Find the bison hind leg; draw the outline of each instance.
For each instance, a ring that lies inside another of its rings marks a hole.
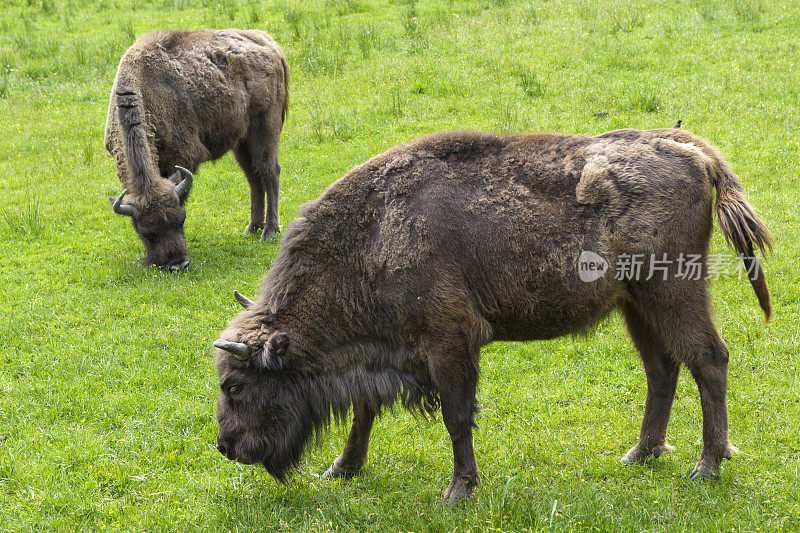
[[[633,303],[622,309],[635,341],[637,336],[630,324],[639,324],[651,330],[651,336],[670,348],[663,352],[672,357],[663,357],[659,360],[647,356],[646,344],[640,339],[637,344],[645,364],[648,382],[648,394],[640,444],[644,441],[643,450],[651,450],[662,442],[674,394],[679,363],[686,364],[699,388],[702,413],[703,452],[691,475],[695,479],[713,478],[718,475],[722,461],[732,456],[734,449],[728,441],[727,385],[729,352],[711,318],[709,296],[705,280],[686,280],[679,282],[643,284],[632,286]],[[655,385],[654,394],[651,394],[651,385]]]
[[[234,150],[234,154],[238,163],[244,172],[248,181],[250,192],[250,220],[245,229],[245,233],[254,235],[264,228],[265,198],[265,189],[262,181],[255,171],[250,153],[246,146],[242,144]]]
[[[657,458],[664,453],[671,453],[675,449],[666,442],[666,434],[679,373],[679,364],[670,353],[661,338],[660,334],[650,323],[646,311],[634,302],[622,304],[622,312],[630,335],[641,357],[647,378],[647,392],[644,415],[638,442],[620,459],[623,464],[643,464],[651,457]]]
[[[263,228],[260,240],[265,240],[274,236],[280,231],[278,201],[281,166],[278,160],[278,145],[282,122],[281,107],[271,106],[267,113],[253,117],[249,130],[238,151],[242,152],[242,157],[237,155],[237,159],[245,172],[251,189],[251,226]],[[266,207],[264,201],[266,195]]]

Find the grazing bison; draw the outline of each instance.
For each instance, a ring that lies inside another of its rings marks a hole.
[[[439,406],[453,445],[454,473],[444,497],[451,501],[467,497],[480,482],[472,444],[480,347],[495,340],[520,341],[551,338],[587,330],[614,309],[620,310],[645,366],[648,390],[640,438],[622,460],[634,464],[671,449],[665,440],[680,364],[686,364],[699,386],[703,415],[703,450],[691,477],[717,476],[722,459],[730,457],[726,403],[728,351],[713,323],[706,279],[713,211],[725,236],[742,257],[759,302],[768,318],[771,312],[768,290],[754,249],[772,247],[767,230],[746,199],[739,180],[710,144],[680,128],[646,131],[620,130],[593,137],[549,134],[502,137],[475,133],[447,133],[430,136],[392,149],[352,170],[306,207],[286,233],[278,256],[265,278],[260,295],[254,303],[235,293],[245,308],[216,341],[216,367],[220,380],[218,449],[228,458],[245,463],[260,463],[280,481],[297,464],[311,435],[333,419],[341,420],[352,406],[354,421],[344,450],[325,474],[330,477],[353,475],[364,464],[373,420],[382,408],[400,399],[405,406],[431,413]],[[630,256],[643,258],[640,276],[621,267]],[[681,273],[689,256],[699,260],[696,275]],[[581,256],[593,260],[598,267],[583,275]]]
[[[203,162],[219,158],[232,149],[250,184],[251,213],[246,232],[255,233],[263,227],[262,239],[273,235],[279,230],[278,199],[279,180],[278,143],[288,104],[288,68],[281,50],[267,33],[254,30],[204,30],[187,32],[157,31],[144,35],[131,46],[122,58],[111,94],[105,133],[105,146],[115,159],[118,175],[125,189],[118,198],[108,198],[115,212],[132,217],[134,228],[145,245],[146,254],[141,262],[172,270],[186,268],[188,261],[183,226],[186,215],[183,207],[192,186],[192,173]],[[266,219],[264,211],[266,193],[267,199]]]

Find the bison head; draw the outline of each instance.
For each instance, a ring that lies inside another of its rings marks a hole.
[[[309,412],[307,384],[290,366],[292,343],[289,334],[262,326],[248,333],[238,332],[229,327],[222,337],[234,337],[235,341],[220,339],[214,343],[216,349],[215,362],[220,384],[217,411],[219,430],[216,447],[227,458],[246,464],[261,463],[271,475],[281,482],[285,481],[287,473],[298,464],[303,451],[313,432],[313,414]],[[236,298],[246,306],[247,300]]]
[[[173,271],[185,269],[189,263],[183,226],[186,216],[183,206],[189,194],[193,181],[193,176],[191,172],[181,167],[176,167],[176,171],[169,179],[169,188],[149,194],[146,201],[122,203],[128,190],[124,190],[117,198],[110,197],[109,201],[114,211],[119,214],[130,216],[135,230],[145,246],[146,254],[142,259],[142,263]]]

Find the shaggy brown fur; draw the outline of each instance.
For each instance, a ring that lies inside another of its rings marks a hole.
[[[243,350],[239,357],[220,348],[215,355],[222,392],[218,400],[219,450],[233,460],[262,464],[280,480],[296,465],[312,433],[354,408],[354,425],[344,450],[328,471],[327,476],[351,476],[364,464],[373,418],[400,396],[406,405],[431,412],[439,406],[453,443],[455,473],[444,497],[455,500],[467,497],[480,482],[471,443],[480,347],[492,341],[546,339],[587,330],[615,308],[621,309],[647,373],[648,393],[640,438],[623,460],[637,463],[668,450],[666,431],[680,365],[686,364],[698,384],[702,401],[704,447],[692,477],[717,476],[722,459],[730,456],[726,402],[728,351],[713,324],[706,279],[682,279],[674,261],[681,253],[707,256],[715,211],[727,240],[753,265],[752,284],[767,317],[770,313],[769,294],[753,250],[771,245],[767,230],[746,200],[739,181],[712,146],[683,129],[620,130],[593,137],[548,134],[508,136],[458,132],[433,135],[393,149],[352,170],[302,211],[285,235],[280,252],[255,303],[239,298],[246,308],[220,336]],[[606,259],[610,270],[596,281],[584,282],[579,278],[578,259],[582,251],[592,251]],[[645,254],[642,279],[616,279],[616,263],[623,254]],[[646,279],[651,255],[672,257],[667,279]]]
[[[232,149],[249,182],[251,195],[250,223],[245,230],[253,234],[263,227],[262,239],[279,231],[278,196],[280,167],[277,156],[279,136],[288,106],[288,68],[281,49],[267,33],[255,30],[204,30],[186,32],[158,31],[144,35],[132,45],[122,58],[111,93],[105,133],[105,146],[115,159],[119,178],[128,193],[123,209],[133,216],[135,229],[147,248],[143,263],[167,268],[188,265],[183,225],[185,214],[183,207],[191,183],[180,197],[175,192],[181,175],[174,173],[176,164],[195,172],[201,163],[218,158]],[[268,201],[265,217],[265,193]]]

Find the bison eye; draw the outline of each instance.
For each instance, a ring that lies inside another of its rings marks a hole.
[[[241,392],[243,388],[243,385],[238,383],[223,387],[223,391],[226,396],[231,397],[235,396]]]

